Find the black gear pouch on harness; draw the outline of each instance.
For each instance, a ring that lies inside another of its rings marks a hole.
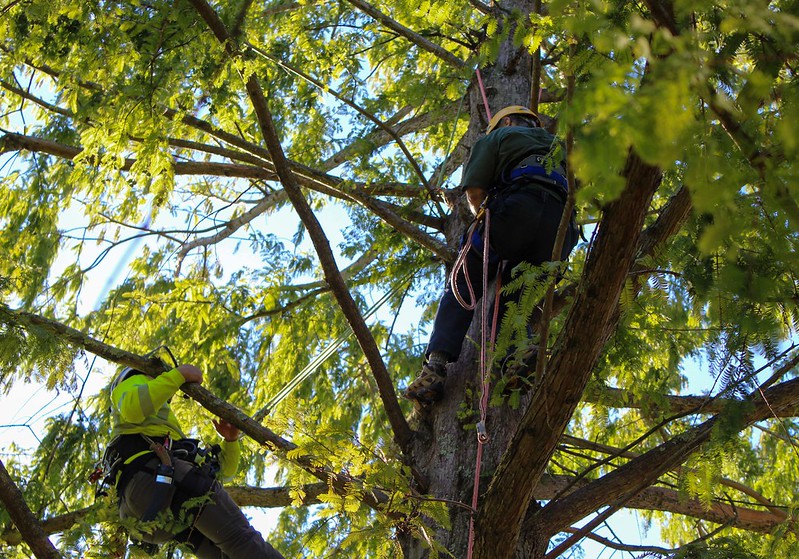
[[[118,436],[107,448],[103,461],[109,465],[109,471],[104,480],[104,485],[111,486],[116,485],[118,501],[123,497],[127,485],[136,473],[144,471],[153,474],[158,489],[142,520],[147,521],[151,520],[161,511],[169,507],[177,514],[185,501],[208,494],[220,469],[219,460],[220,446],[216,444],[206,448],[202,448],[198,439],[181,439],[168,441],[169,453],[173,461],[178,459],[194,465],[181,479],[174,479],[174,468],[157,462],[155,454],[151,450],[151,441],[139,434],[131,434]],[[145,453],[126,464],[131,457],[143,452]]]
[[[192,463],[211,477],[215,478],[218,473],[220,468],[219,461],[219,454],[222,448],[217,444],[202,448],[198,439],[190,439],[189,438],[172,441],[171,452],[174,458],[186,461]]]

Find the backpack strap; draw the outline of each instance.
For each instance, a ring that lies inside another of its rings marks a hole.
[[[547,171],[546,161],[547,156],[533,154],[526,157],[509,171],[505,174],[504,181],[507,184],[512,184],[518,181],[528,179],[561,189],[566,194],[568,187],[568,182],[565,176],[565,171],[562,166],[558,165]]]

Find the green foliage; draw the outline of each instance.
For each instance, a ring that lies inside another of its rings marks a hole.
[[[43,329],[20,324],[17,317],[4,305],[0,305],[0,386],[7,396],[16,381],[27,382],[35,381],[42,382],[51,390],[57,387],[66,389],[75,385],[74,362],[78,354],[64,339],[53,335]]]
[[[799,98],[793,62],[799,42],[796,1],[676,1],[653,14],[644,2],[551,0],[540,15],[502,4],[486,15],[474,1],[442,0],[372,2],[375,8],[401,25],[391,28],[347,3],[212,2],[228,29],[240,24],[231,43],[244,54],[232,61],[189,2],[66,0],[8,2],[0,18],[0,284],[5,305],[53,317],[114,346],[143,355],[166,344],[180,361],[201,365],[213,393],[254,414],[348,328],[313,248],[279,181],[244,83],[251,76],[263,87],[279,138],[313,212],[319,217],[359,310],[411,277],[369,324],[396,388],[416,373],[445,273],[419,238],[457,245],[461,215],[442,213],[396,140],[374,122],[390,123],[430,184],[452,186],[483,115],[474,105],[474,66],[491,69],[488,96],[527,102],[530,93],[504,91],[505,79],[527,67],[525,54],[542,49],[542,113],[556,118],[559,135],[575,139],[569,165],[578,180],[577,204],[588,229],[625,190],[630,151],[664,173],[645,225],[651,226],[682,187],[690,192],[692,215],[654,254],[640,256],[619,300],[619,322],[592,374],[590,390],[601,396],[577,408],[568,433],[598,444],[642,452],[708,418],[704,413],[675,418],[665,398],[700,384],[728,401],[708,445],[679,472],[663,480],[707,505],[723,494],[722,477],[735,479],[782,506],[793,507],[799,464],[791,443],[798,430],[794,420],[760,422],[761,431],[741,430],[760,369],[779,366],[799,327],[797,171]],[[408,468],[401,460],[360,345],[350,338],[264,420],[323,466],[360,478],[343,495],[329,490],[316,507],[287,506],[270,540],[289,557],[398,557],[398,542],[411,534],[434,557],[448,556],[434,530],[450,530],[450,509],[440,502],[415,499]],[[51,416],[24,459],[5,461],[37,515],[58,515],[92,503],[92,489],[81,480],[100,456],[109,422],[106,392],[82,393],[77,370],[87,369],[104,384],[115,374],[113,364],[92,369],[71,345],[39,328],[23,326],[5,306],[0,309],[0,386],[8,397],[20,382],[38,382],[69,395],[69,411]],[[577,249],[567,266],[520,267],[507,290],[522,294],[501,325],[495,359],[531,343],[527,327],[552,277],[563,275],[558,287],[578,285],[592,249],[586,242]],[[683,548],[677,557],[795,557],[796,539],[780,527],[773,535],[738,534]],[[119,544],[113,508],[105,505],[58,538],[66,554],[104,557]],[[297,502],[309,474],[246,441],[238,482],[286,484]],[[563,445],[550,462],[550,471],[595,479],[627,459]],[[199,438],[214,440],[210,419],[191,402],[175,402],[176,414]],[[399,520],[364,507],[359,496],[376,488],[388,495]],[[696,538],[694,524],[671,515],[664,537],[679,544]],[[423,47],[420,36],[465,62],[455,66]],[[549,348],[562,330],[571,302],[549,324]],[[607,404],[610,388],[622,390],[630,408]],[[473,423],[473,409],[464,403],[460,420]],[[521,408],[528,402],[516,395],[506,404]],[[2,549],[3,555],[22,556],[26,551]]]

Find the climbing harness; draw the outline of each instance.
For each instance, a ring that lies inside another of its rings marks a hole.
[[[135,473],[142,470],[151,471],[154,475],[156,470],[145,466],[156,455],[162,465],[172,466],[172,459],[179,459],[193,464],[206,475],[215,478],[220,469],[219,456],[221,448],[217,443],[203,448],[200,440],[188,438],[175,439],[165,436],[162,440],[156,441],[151,437],[141,434],[126,434],[115,437],[109,444],[101,460],[89,476],[89,481],[93,483],[102,481],[97,490],[97,496],[105,496],[109,488],[116,486],[118,497],[123,493],[125,487]]]
[[[96,491],[96,497],[107,496],[110,487],[116,487],[117,503],[121,501],[127,485],[137,472],[146,472],[154,476],[151,499],[145,511],[139,520],[144,523],[155,520],[160,512],[170,508],[176,515],[188,500],[208,493],[212,487],[220,468],[219,457],[221,447],[216,444],[202,449],[198,439],[172,439],[168,436],[158,440],[142,434],[129,434],[116,437],[108,446],[101,461],[89,477],[89,481],[93,483],[102,480]],[[156,555],[161,545],[131,537],[131,545],[140,549],[148,555]],[[195,465],[180,481],[175,480],[174,459],[187,461]],[[193,524],[172,538],[176,541],[191,543],[194,535]],[[155,456],[158,460],[154,468],[151,463]],[[196,513],[200,514],[204,503]],[[172,556],[171,549],[168,556]]]
[[[568,194],[568,182],[563,169],[559,165],[547,171],[547,156],[533,154],[528,156],[503,176],[503,181],[506,185],[513,184],[519,181],[530,180],[548,187],[561,197],[565,203],[565,198]]]

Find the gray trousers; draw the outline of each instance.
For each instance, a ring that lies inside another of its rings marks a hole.
[[[284,559],[250,524],[248,520],[219,483],[209,479],[190,463],[176,458],[174,462],[175,473],[173,482],[176,489],[176,497],[196,495],[196,487],[210,484],[210,502],[203,503],[190,529],[193,552],[199,559]],[[125,488],[120,500],[120,518],[141,518],[147,510],[157,489],[153,472],[144,470],[135,473]],[[162,544],[174,539],[177,533],[183,531],[185,527],[175,525],[172,531],[169,525],[146,532],[141,539],[151,543]],[[159,462],[155,457],[144,466],[153,470]],[[205,478],[197,480],[199,475]]]

